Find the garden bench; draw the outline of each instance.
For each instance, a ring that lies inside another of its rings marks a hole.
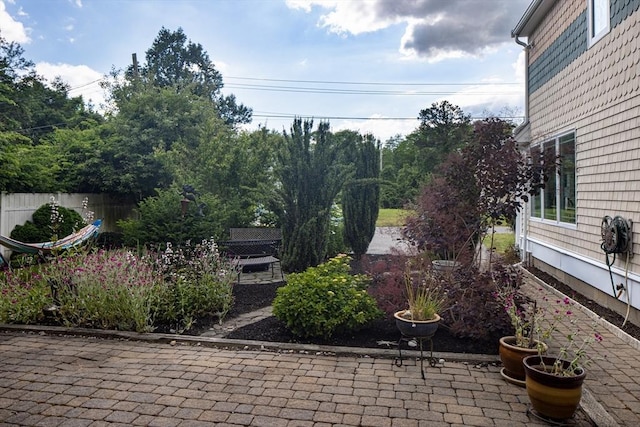
[[[253,227],[251,228],[230,228],[230,239],[219,244],[238,268],[238,282],[240,281],[240,277],[243,272],[271,269],[272,279],[275,275],[275,264],[280,264],[279,253],[282,238],[280,228]],[[284,280],[284,276],[281,269],[280,270],[282,279]]]

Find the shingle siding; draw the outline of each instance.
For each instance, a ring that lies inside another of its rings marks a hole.
[[[530,54],[530,72],[529,115],[533,144],[567,131],[576,130],[576,182],[577,220],[574,227],[545,221],[531,220],[528,232],[530,237],[566,251],[599,261],[603,256],[600,246],[600,225],[604,215],[621,215],[640,224],[640,41],[640,0],[619,0],[612,3],[610,32],[591,47],[587,46],[587,21],[584,0],[559,1],[532,36],[533,40],[544,40],[542,32],[551,28],[563,17],[574,16],[574,21],[567,23],[554,40],[547,40],[544,51]],[[635,252],[640,254],[640,228],[636,227],[634,238]],[[640,272],[640,257],[636,256],[631,261],[633,271]],[[541,44],[536,43],[531,51],[541,48]]]
[[[531,55],[531,63],[529,67],[529,92],[533,93],[561,71],[588,49],[588,19],[586,6],[584,1],[580,2],[574,2],[575,6],[567,6],[567,2],[559,2],[549,16],[554,16],[553,25],[563,25],[563,31],[555,36],[552,41],[544,41],[551,29],[543,24],[531,41],[537,53]],[[610,25],[611,31],[640,8],[640,0],[612,0],[610,8]],[[568,23],[566,22],[567,18],[574,18]],[[581,10],[579,14],[575,16],[577,10]]]

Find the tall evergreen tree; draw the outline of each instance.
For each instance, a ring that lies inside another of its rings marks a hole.
[[[283,208],[283,217],[281,221],[283,230],[282,264],[286,271],[303,271],[306,267],[318,265],[324,260],[327,249],[331,207],[351,169],[343,161],[341,148],[333,139],[329,131],[329,122],[320,122],[316,132],[312,132],[313,120],[294,119],[290,134],[285,133],[284,142],[277,156],[277,174],[281,185],[280,192]]]
[[[342,206],[344,221],[344,233],[345,241],[351,248],[357,260],[366,252],[375,232],[375,226],[379,211],[380,191],[379,175],[380,171],[380,153],[379,144],[372,135],[368,134],[364,137],[354,132],[346,131],[348,138],[347,143],[349,158],[355,164],[355,173],[353,179],[346,183],[342,193]]]
[[[196,95],[207,99],[214,104],[219,115],[226,123],[233,125],[251,122],[252,110],[242,104],[238,104],[234,95],[224,96],[221,92],[224,85],[222,76],[216,68],[201,44],[189,41],[181,28],[171,31],[163,27],[159,32],[150,49],[146,50],[146,64],[141,67],[139,77],[158,87],[165,88],[170,87],[180,92],[190,92]],[[138,77],[131,66],[127,72],[128,78],[132,80]]]

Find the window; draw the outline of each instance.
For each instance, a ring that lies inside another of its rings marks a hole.
[[[541,218],[542,214],[540,196],[539,194],[531,196],[530,201],[531,215],[532,217]],[[535,164],[541,164],[541,155],[539,145],[531,148],[530,155],[531,153],[531,162]]]
[[[557,216],[556,191],[556,173],[549,169],[548,179],[543,190],[543,219],[556,220]],[[556,145],[554,140],[543,143],[543,161],[546,167],[547,162],[555,162]]]
[[[530,151],[532,162],[554,164],[548,172],[548,178],[542,191],[530,199],[530,217],[561,223],[576,224],[576,192],[575,159],[575,133],[572,132],[544,142],[538,146],[532,147]]]
[[[560,222],[572,223],[576,223],[575,210],[575,197],[576,193],[575,172],[575,137],[573,133],[563,136],[559,138],[560,169],[559,176],[559,194]]]
[[[588,8],[589,46],[595,43],[600,39],[608,32],[610,27],[609,23],[610,19],[610,0],[587,0]]]

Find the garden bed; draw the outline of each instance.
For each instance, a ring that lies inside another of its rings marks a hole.
[[[365,328],[353,333],[336,335],[330,339],[303,339],[293,336],[282,322],[272,316],[261,321],[237,329],[227,334],[225,338],[274,342],[319,344],[368,348],[395,348],[400,336],[393,319],[382,319],[374,322]],[[232,318],[270,305],[276,294],[276,290],[283,282],[262,284],[239,284],[234,287],[235,302],[227,318]],[[485,341],[465,339],[452,336],[446,328],[441,326],[433,339],[434,351],[476,354],[498,354],[498,336]],[[611,323],[620,327],[623,321],[622,316],[595,303],[542,271],[533,268],[528,270],[550,285],[574,299]],[[202,319],[188,333],[192,335],[198,335],[207,330],[216,319]],[[625,326],[624,331],[636,338],[640,338],[640,327],[629,323]]]

